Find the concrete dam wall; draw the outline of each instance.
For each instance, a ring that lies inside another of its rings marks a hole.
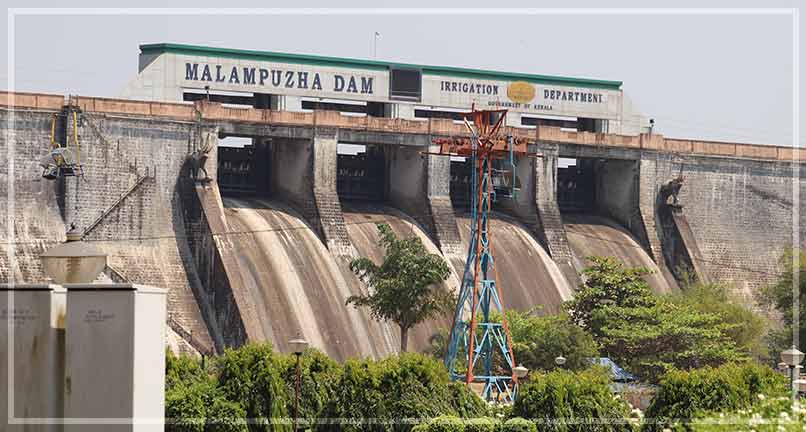
[[[426,122],[347,117],[332,113],[288,113],[265,110],[228,110],[214,104],[168,104],[76,98],[69,107],[60,95],[24,95],[12,104],[7,95],[0,102],[3,150],[0,154],[0,207],[9,209],[11,217],[0,221],[0,240],[7,244],[13,232],[12,254],[0,256],[0,281],[43,282],[38,254],[60,241],[71,222],[86,231],[85,240],[109,254],[109,267],[102,276],[169,288],[170,341],[176,348],[200,351],[239,345],[252,340],[268,340],[281,349],[299,333],[333,357],[384,356],[399,349],[399,331],[393,324],[376,322],[364,311],[344,304],[348,296],[366,291],[347,266],[356,255],[382,260],[375,223],[386,222],[401,236],[417,235],[431,252],[443,254],[454,269],[446,285],[455,290],[463,270],[470,220],[453,201],[455,173],[447,157],[424,154],[433,137],[463,134],[451,121],[432,119]],[[554,312],[571,297],[588,255],[611,255],[629,264],[652,268],[648,281],[657,292],[674,291],[685,269],[701,279],[730,283],[752,303],[753,292],[776,277],[779,256],[795,237],[805,244],[804,223],[793,233],[793,213],[805,207],[793,199],[793,191],[806,192],[800,156],[783,148],[672,140],[657,136],[629,137],[510,128],[508,132],[530,137],[538,157],[518,162],[518,195],[498,202],[492,221],[495,259],[506,307]],[[54,114],[58,143],[72,134],[71,113],[76,109],[85,179],[42,180],[39,160],[47,153]],[[253,145],[246,155],[248,187],[222,194],[219,171],[237,174],[233,159],[218,161],[220,138],[226,136],[252,137]],[[211,181],[193,181],[187,155],[207,144],[212,147],[205,166]],[[450,323],[440,319],[417,327],[410,335],[410,348],[425,349],[431,334]],[[366,153],[350,159],[338,153],[339,143],[366,145]],[[685,178],[673,207],[666,191],[670,178]],[[573,172],[557,165],[562,157],[578,160]]]

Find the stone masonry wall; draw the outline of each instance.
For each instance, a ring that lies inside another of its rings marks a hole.
[[[61,187],[58,183],[41,178],[42,170],[38,163],[46,153],[50,145],[51,118],[59,110],[38,110],[30,109],[11,111],[7,109],[0,109],[0,155],[0,210],[3,214],[0,220],[0,243],[10,242],[7,212],[11,214],[15,243],[10,256],[4,251],[0,256],[0,282],[40,282],[45,280],[38,256],[50,247],[65,240],[65,226],[58,200]]]
[[[108,263],[129,281],[168,288],[169,313],[172,319],[195,337],[208,344],[212,343],[206,324],[199,309],[196,296],[201,290],[185,238],[181,199],[177,186],[188,151],[192,148],[195,125],[187,122],[105,116],[80,112],[77,118],[81,162],[86,169],[83,179],[72,177],[57,181],[44,181],[37,163],[46,154],[49,144],[51,113],[18,110],[12,130],[21,171],[15,171],[14,177],[19,187],[14,190],[15,226],[26,240],[39,247],[29,249],[19,248],[26,262],[25,269],[19,273],[31,282],[41,281],[44,277],[38,270],[36,255],[54,241],[63,239],[65,226],[74,223],[81,229],[95,225],[85,240],[109,254]],[[69,145],[74,145],[72,134],[72,114],[65,112],[58,126],[61,135],[71,136]],[[3,121],[8,125],[8,111],[3,110]]]
[[[678,175],[683,175],[685,179],[679,197],[683,213],[691,229],[703,261],[701,265],[712,280],[729,283],[750,301],[760,287],[773,281],[779,272],[778,261],[785,248],[793,244],[793,185],[797,185],[802,197],[806,191],[806,181],[793,178],[793,174],[803,176],[806,171],[802,165],[793,172],[793,165],[787,162],[732,159],[715,157],[671,156],[648,153],[641,158],[641,205],[647,215],[650,209],[657,209],[657,192],[661,184]],[[801,244],[806,244],[806,231],[802,222],[798,235]],[[660,244],[663,240],[659,222],[654,229]],[[801,201],[798,209],[802,214],[806,207]],[[647,225],[648,232],[653,233]]]

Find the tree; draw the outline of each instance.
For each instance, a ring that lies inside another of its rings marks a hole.
[[[761,303],[774,308],[779,312],[784,325],[782,329],[772,331],[770,335],[770,349],[773,353],[777,353],[792,346],[793,342],[794,318],[793,310],[794,290],[794,277],[797,270],[799,283],[797,289],[799,300],[799,336],[798,345],[802,351],[806,345],[806,251],[797,251],[790,249],[785,251],[780,261],[781,272],[776,282],[762,290],[760,296]]]
[[[386,250],[383,264],[378,265],[368,258],[364,257],[353,260],[350,264],[350,268],[368,288],[369,295],[350,296],[345,303],[359,307],[368,307],[376,320],[392,321],[400,327],[401,351],[407,351],[408,331],[416,324],[451,310],[455,303],[453,295],[446,289],[438,285],[447,279],[450,271],[448,265],[440,255],[428,253],[419,238],[413,237],[399,240],[388,224],[377,224],[380,235],[379,244]]]
[[[729,361],[740,361],[748,358],[746,351],[740,348],[730,336],[741,323],[727,322],[721,314],[701,311],[692,305],[654,294],[642,276],[648,272],[641,268],[633,269],[627,268],[613,259],[592,257],[593,265],[584,271],[585,280],[576,294],[575,299],[566,303],[569,314],[581,326],[591,332],[601,347],[601,352],[644,379],[655,381],[666,371],[672,368],[687,369],[709,365],[716,366]]]
[[[647,307],[655,304],[653,294],[648,284],[641,276],[651,272],[647,269],[642,267],[636,268],[625,268],[622,263],[611,257],[598,257],[594,256],[588,258],[593,264],[582,271],[584,281],[576,293],[573,300],[566,302],[565,308],[576,323],[592,332],[595,336],[599,336],[597,329],[590,327],[592,315],[595,310],[606,306],[625,307]]]
[[[671,368],[686,369],[720,365],[727,362],[748,360],[749,356],[737,347],[727,333],[736,326],[724,323],[718,314],[700,312],[690,306],[674,304],[665,299],[660,298],[651,306],[631,308],[627,307],[608,307],[596,310],[592,318],[592,327],[597,329],[602,353],[642,378],[655,381]]]
[[[590,367],[590,358],[598,356],[598,346],[591,335],[573,322],[567,313],[562,312],[556,315],[538,316],[531,312],[521,312],[509,309],[506,313],[515,356],[518,363],[533,371],[541,370],[548,371],[556,369],[555,358],[561,355],[567,359],[562,368],[570,370],[581,370]]]
[[[566,312],[543,316],[538,316],[535,309],[525,312],[509,309],[506,313],[515,361],[533,371],[548,371],[556,369],[555,358],[561,355],[566,358],[566,362],[561,368],[569,370],[581,370],[591,367],[590,358],[598,357],[598,344],[588,332],[572,321]],[[427,352],[436,358],[442,358],[445,354],[449,336],[449,329],[441,328],[431,336]],[[495,368],[504,374],[508,368],[502,358],[497,357]],[[491,313],[491,322],[500,322],[500,314]]]
[[[738,348],[751,354],[756,360],[768,363],[770,359],[768,350],[764,343],[767,321],[765,317],[742,304],[732,296],[728,286],[716,283],[684,282],[681,291],[669,296],[669,300],[674,303],[691,307],[700,312],[718,314],[721,318],[721,322],[730,325],[726,330],[727,336],[732,339]]]

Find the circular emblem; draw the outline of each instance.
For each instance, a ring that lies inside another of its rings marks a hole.
[[[536,90],[532,84],[522,81],[518,81],[510,84],[507,89],[507,95],[510,100],[517,103],[527,103],[534,99]]]

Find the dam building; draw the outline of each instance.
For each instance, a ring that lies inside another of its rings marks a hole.
[[[508,125],[522,127],[545,125],[568,128],[583,131],[634,135],[649,125],[644,118],[634,112],[618,81],[572,78],[438,66],[431,66],[295,54],[214,48],[164,43],[141,45],[138,76],[124,89],[123,96],[130,99],[179,102],[205,99],[230,105],[298,112],[329,110],[372,116],[413,120],[433,117],[459,119],[459,113],[469,111],[474,104],[478,109],[506,108]]]
[[[470,232],[468,160],[431,154],[434,138],[465,135],[457,114],[476,108],[507,107],[507,133],[527,141],[536,156],[516,160],[512,176],[501,178],[497,186],[515,190],[511,197],[501,193],[494,205],[495,256],[505,307],[554,313],[571,297],[590,255],[613,256],[631,266],[649,267],[648,281],[656,292],[673,292],[686,277],[724,282],[749,303],[757,290],[777,278],[779,256],[796,240],[806,243],[803,220],[793,232],[793,213],[805,207],[793,199],[793,192],[806,194],[802,151],[790,147],[674,139],[650,132],[621,89],[621,82],[168,44],[142,45],[138,73],[117,99],[70,95],[0,92],[0,141],[9,152],[0,152],[0,207],[9,209],[12,217],[0,219],[0,241],[13,241],[13,255],[0,255],[0,282],[44,282],[38,255],[63,239],[71,223],[84,231],[84,239],[110,255],[103,279],[168,288],[169,342],[175,349],[208,352],[253,341],[269,341],[282,351],[298,333],[332,357],[385,356],[399,349],[399,336],[394,324],[376,322],[364,311],[345,305],[346,297],[366,290],[348,268],[351,259],[360,255],[382,260],[375,223],[387,222],[399,236],[419,236],[429,251],[443,255],[454,269],[446,284],[458,289]],[[79,152],[83,177],[43,178],[40,163],[52,140]],[[409,336],[411,349],[425,349],[432,334],[451,323],[444,319],[418,325]]]

